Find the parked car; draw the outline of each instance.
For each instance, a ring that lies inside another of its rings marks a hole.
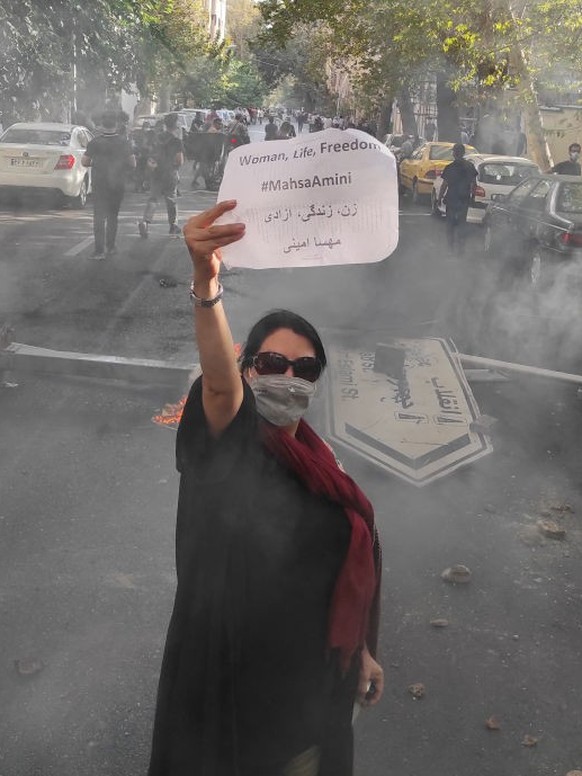
[[[78,125],[54,123],[14,123],[0,137],[0,190],[23,191],[41,190],[58,192],[73,207],[84,208],[91,189],[91,170],[81,165],[81,158],[93,135],[87,128]]]
[[[476,186],[474,194],[474,200],[468,210],[467,223],[481,224],[493,194],[508,194],[514,187],[527,178],[541,173],[540,168],[531,160],[521,157],[497,155],[469,154],[464,158],[475,166],[477,173]],[[444,204],[438,205],[438,199],[443,182],[440,171],[434,181],[431,196],[431,208],[434,216],[445,216],[446,208]]]
[[[399,179],[401,194],[411,193],[413,202],[417,203],[422,196],[430,196],[434,182],[443,169],[453,160],[452,151],[454,144],[442,142],[426,142],[413,152],[411,157],[402,160],[399,165]],[[465,145],[467,151],[476,153],[476,149],[471,146]]]
[[[485,214],[484,251],[492,257],[500,257],[506,266],[524,276],[534,286],[541,286],[552,278],[554,267],[566,268],[582,281],[582,178],[577,176],[549,175],[530,176],[507,195],[495,194]]]

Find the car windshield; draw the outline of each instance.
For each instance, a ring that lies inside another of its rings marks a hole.
[[[444,146],[434,145],[430,147],[429,158],[430,160],[453,161],[453,146]],[[471,146],[466,145],[465,148],[466,152],[474,153],[475,149]]]
[[[52,146],[68,146],[71,140],[71,133],[58,130],[14,128],[9,128],[0,140],[2,143],[25,144],[54,145]]]
[[[452,146],[441,146],[433,145],[430,149],[429,158],[432,160],[443,160],[452,161],[453,159]]]
[[[569,182],[560,184],[558,191],[557,206],[556,208],[558,212],[569,213],[582,213],[582,181],[579,183]]]
[[[538,168],[530,164],[492,162],[483,164],[480,169],[480,181],[484,183],[510,186],[514,186],[518,184],[523,180],[538,172]]]

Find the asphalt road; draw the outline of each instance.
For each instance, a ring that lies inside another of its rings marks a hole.
[[[498,420],[492,428],[493,454],[425,488],[416,489],[352,457],[344,461],[374,502],[384,547],[383,609],[380,658],[387,671],[387,690],[379,707],[361,714],[357,722],[357,776],[554,776],[582,767],[582,737],[580,727],[582,554],[580,479],[579,475],[581,406],[575,389],[552,382],[522,378],[508,382],[475,384],[474,393],[482,412]],[[3,477],[0,510],[0,776],[137,776],[145,773],[161,652],[174,589],[173,536],[177,484],[173,456],[174,432],[151,422],[166,402],[176,402],[187,386],[183,376],[162,387],[152,375],[133,382],[12,372],[2,374],[0,392],[0,465]],[[225,302],[237,341],[264,310],[285,305],[310,317],[329,341],[368,347],[390,335],[452,337],[460,349],[557,366],[575,363],[577,355],[563,332],[556,352],[554,314],[543,318],[523,290],[497,286],[495,267],[485,266],[475,229],[465,258],[448,255],[442,226],[423,209],[403,204],[400,247],[390,259],[375,266],[283,271],[225,273]],[[139,239],[136,226],[146,195],[129,194],[123,206],[118,257],[101,263],[90,260],[91,213],[47,208],[46,204],[0,208],[0,321],[12,324],[14,341],[64,350],[180,362],[195,362],[188,289],[189,262],[181,240],[170,239],[162,215],[147,242]],[[216,195],[190,190],[184,174],[181,218],[212,203]],[[440,572],[455,563],[467,564],[473,574],[470,584],[452,586],[442,581]],[[554,520],[566,533],[562,541],[543,537],[536,526],[539,519]],[[415,701],[408,688],[413,682],[425,685],[425,697]],[[500,730],[487,730],[485,721],[496,716]],[[429,625],[436,618],[448,620],[447,628]]]

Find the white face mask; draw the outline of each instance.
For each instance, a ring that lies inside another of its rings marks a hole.
[[[294,376],[276,375],[258,375],[250,378],[248,382],[255,397],[257,410],[264,419],[276,426],[283,427],[291,425],[299,420],[305,413],[313,396],[316,392],[316,384]]]

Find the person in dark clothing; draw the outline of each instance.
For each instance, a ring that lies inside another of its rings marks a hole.
[[[283,121],[278,131],[277,135],[277,139],[288,139],[296,137],[295,129],[290,121]]]
[[[576,142],[569,145],[568,151],[569,159],[558,163],[549,171],[552,173],[566,175],[574,175],[579,176],[582,174],[582,170],[580,162],[581,145]]]
[[[426,124],[424,133],[425,137],[428,142],[432,142],[435,137],[436,131],[436,126],[435,122],[431,119],[429,119]]]
[[[142,219],[138,224],[139,232],[142,238],[147,238],[149,225],[152,221],[160,198],[164,198],[166,206],[170,235],[177,237],[182,233],[177,223],[177,207],[176,203],[178,179],[178,172],[184,161],[183,143],[176,135],[178,114],[170,113],[164,117],[164,130],[158,137],[154,154],[148,161],[151,175],[150,195],[147,202]]]
[[[269,116],[267,124],[265,126],[265,141],[277,139],[278,129],[273,116]]]
[[[95,242],[93,258],[100,260],[117,253],[115,245],[118,227],[118,217],[125,190],[125,182],[128,171],[136,165],[131,145],[128,140],[117,132],[117,115],[112,112],[105,112],[101,119],[103,133],[90,141],[82,158],[83,166],[92,168],[92,181],[94,220],[94,238]]]
[[[466,224],[469,205],[473,197],[477,173],[476,169],[471,163],[464,159],[465,149],[464,144],[458,143],[453,146],[453,162],[446,166],[442,173],[443,183],[440,190],[438,201],[439,206],[444,199],[446,206],[447,235],[448,243],[451,250],[457,250],[458,255],[463,255],[466,238]]]
[[[219,249],[245,235],[242,224],[214,225],[215,220],[237,206],[231,200],[190,219],[183,230],[193,263],[194,279],[191,292],[202,375],[191,388],[178,429],[176,451],[180,482],[176,539],[177,589],[160,675],[149,776],[351,776],[353,769],[352,714],[356,698],[365,706],[378,702],[383,690],[383,671],[375,659],[381,560],[372,506],[352,479],[341,468],[329,447],[302,418],[326,363],[324,347],[312,324],[292,312],[280,310],[265,315],[251,330],[238,365],[222,299]]]

